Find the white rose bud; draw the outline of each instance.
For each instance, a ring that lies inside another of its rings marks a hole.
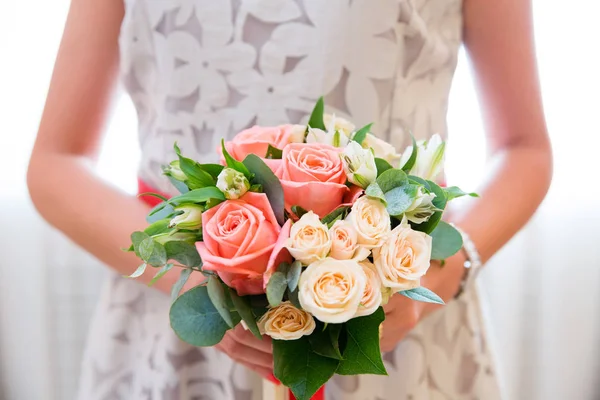
[[[415,163],[409,173],[427,180],[434,180],[441,171],[444,163],[445,144],[439,135],[435,134],[427,141],[419,141],[417,144],[417,158]],[[400,162],[400,167],[404,166],[412,154],[412,146],[409,146],[402,155]]]
[[[340,260],[353,259],[357,261],[362,261],[370,255],[370,250],[363,247],[358,244],[358,235],[355,229],[348,221],[338,220],[334,224],[329,230],[329,234],[332,241],[330,257]]]
[[[409,208],[405,212],[404,214],[408,220],[416,224],[420,224],[428,220],[438,209],[434,206],[432,202],[436,195],[433,193],[426,193],[423,187],[419,187],[418,190],[417,196]]]
[[[286,247],[292,256],[297,260],[306,265],[322,259],[326,258],[331,248],[331,240],[327,226],[320,221],[319,216],[311,211],[309,211],[293,224],[290,231],[290,236],[286,243]]]
[[[377,169],[373,153],[368,149],[364,149],[357,142],[351,141],[345,148],[340,156],[344,166],[344,170],[349,181],[363,188],[365,188],[377,178]]]
[[[185,204],[176,207],[173,209],[177,212],[181,212],[181,214],[177,215],[170,220],[169,227],[176,227],[180,229],[195,230],[201,228],[202,224],[202,212],[205,210],[202,206],[194,204]]]
[[[299,283],[299,300],[302,308],[310,313],[319,320],[326,323],[343,323],[354,317],[357,312],[364,293],[367,282],[367,277],[361,266],[354,260],[338,260],[327,258],[311,264],[302,272]]]
[[[179,181],[183,182],[187,180],[187,177],[183,172],[180,167],[180,163],[179,160],[176,160],[172,162],[164,169],[165,174]]]
[[[349,121],[343,118],[337,117],[333,114],[324,114],[323,119],[325,126],[328,132],[333,132],[337,131],[343,133],[346,137],[350,137],[351,133],[355,130],[355,125]]]
[[[412,289],[420,286],[420,279],[427,271],[430,265],[432,237],[422,232],[412,230],[406,221],[402,221],[389,235],[381,247],[373,250],[373,258],[376,269],[382,282],[383,286],[399,291]]]
[[[227,199],[237,199],[244,195],[250,188],[250,183],[243,173],[231,168],[224,168],[218,176],[216,185],[224,194]]]
[[[314,128],[309,128],[306,138],[306,143],[317,143],[326,144],[335,147],[343,147],[347,145],[350,139],[342,132],[338,131],[324,131],[320,129]]]
[[[381,281],[375,269],[374,265],[370,262],[365,260],[359,264],[363,269],[367,278],[367,282],[365,288],[358,310],[355,316],[364,316],[373,314],[382,304],[382,286]]]
[[[296,340],[303,336],[312,334],[316,326],[314,319],[310,314],[293,306],[289,301],[285,301],[278,306],[270,309],[259,319],[258,324],[260,332],[267,335],[276,340]]]
[[[390,217],[384,204],[379,200],[370,198],[366,196],[362,196],[354,203],[346,220],[350,222],[356,231],[358,236],[358,243],[363,246],[369,249],[379,247],[383,242],[391,229]]]
[[[383,159],[392,165],[392,166],[397,167],[402,156],[398,154],[394,146],[375,136],[369,133],[367,134],[365,139],[362,143],[363,148],[369,148],[373,150],[375,157]]]

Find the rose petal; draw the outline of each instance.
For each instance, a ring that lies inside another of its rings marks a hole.
[[[285,204],[286,209],[290,212],[292,206],[297,205],[307,210],[311,210],[321,217],[325,216],[339,206],[342,202],[343,196],[349,190],[345,185],[329,182],[296,182],[285,180],[281,181],[283,187]]]

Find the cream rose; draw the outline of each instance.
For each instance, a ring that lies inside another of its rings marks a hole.
[[[293,224],[290,231],[290,236],[287,241],[286,246],[292,257],[306,265],[324,258],[328,255],[331,248],[331,240],[327,226],[321,222],[317,214],[310,211],[301,217],[299,221]]]
[[[309,265],[301,275],[299,283],[299,300],[302,308],[310,313],[319,320],[326,323],[343,323],[354,317],[357,312],[364,293],[367,282],[367,277],[361,266],[354,260],[336,260],[329,257]]]
[[[340,260],[353,259],[357,261],[362,261],[370,255],[370,251],[358,244],[358,235],[355,229],[348,221],[338,220],[334,224],[329,231],[329,235],[331,239],[331,248],[330,257]]]
[[[374,264],[382,282],[383,286],[399,291],[412,289],[420,286],[420,279],[427,271],[430,265],[432,237],[422,232],[412,230],[405,220],[387,236],[387,238],[381,247],[373,250],[373,254]]]
[[[269,336],[274,339],[281,340],[296,340],[305,335],[310,335],[314,330],[316,325],[312,316],[308,313],[295,307],[288,301],[285,301],[278,306],[270,309],[259,319],[258,324],[261,333]]]
[[[381,245],[386,236],[391,231],[390,217],[384,204],[378,200],[363,196],[358,199],[353,205],[347,219],[352,225],[356,231],[358,236],[358,243],[367,248],[375,248]]]
[[[367,282],[365,288],[358,310],[355,316],[365,316],[374,313],[382,304],[382,286],[381,281],[375,269],[374,265],[370,262],[366,260],[360,263],[367,278]]]

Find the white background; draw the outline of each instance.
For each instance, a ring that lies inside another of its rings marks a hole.
[[[488,297],[501,368],[508,391],[508,400],[600,399],[600,256],[600,191],[598,166],[600,95],[600,4],[587,0],[534,0],[538,55],[546,113],[555,152],[555,175],[551,192],[533,221],[488,265],[483,277]],[[34,139],[69,1],[17,0],[0,2],[0,389],[1,400],[72,399],[88,320],[93,309],[104,268],[42,222],[28,201],[24,178],[29,154]],[[451,182],[473,190],[481,177],[484,159],[482,129],[467,63],[462,56],[453,88],[449,118],[451,139],[448,167]],[[108,133],[99,167],[101,174],[126,191],[135,191],[135,169],[138,157],[135,115],[128,98],[120,99]]]

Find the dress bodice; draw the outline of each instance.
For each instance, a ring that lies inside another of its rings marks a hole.
[[[248,126],[305,122],[318,96],[325,96],[328,111],[350,119],[358,126],[374,121],[373,132],[401,149],[407,144],[407,128],[418,138],[425,138],[435,133],[445,135],[447,103],[452,77],[456,64],[462,29],[461,0],[125,0],[126,10],[120,37],[121,62],[125,85],[137,109],[139,120],[139,135],[142,154],[139,176],[158,189],[168,191],[171,185],[162,177],[160,167],[174,159],[173,144],[176,140],[185,154],[203,162],[216,161],[216,148],[222,137],[229,138]]]

